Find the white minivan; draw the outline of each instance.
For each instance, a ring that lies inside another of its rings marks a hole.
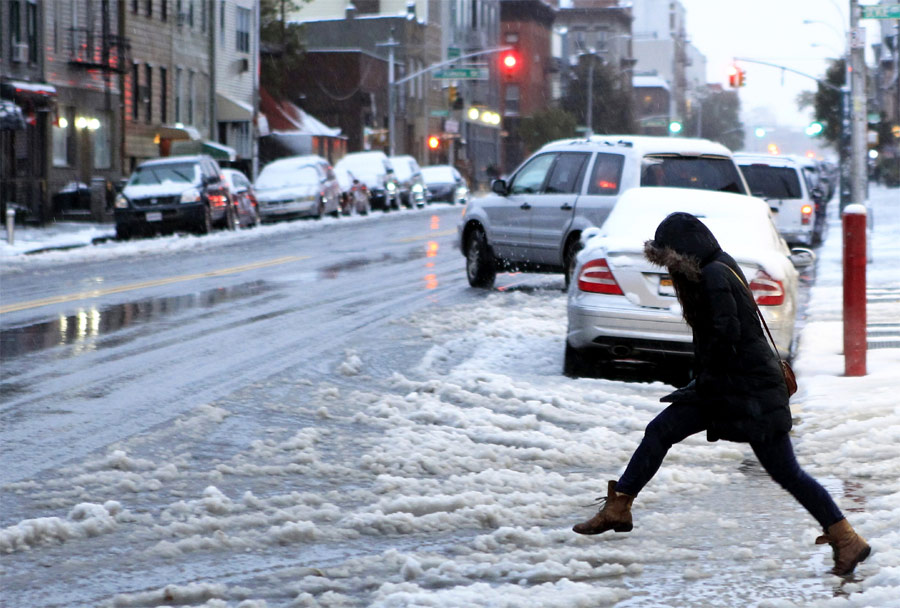
[[[753,195],[764,199],[769,203],[779,232],[788,243],[811,246],[819,243],[821,236],[820,231],[825,223],[816,221],[816,193],[808,175],[803,169],[803,164],[791,156],[736,153],[735,158],[750,188]]]

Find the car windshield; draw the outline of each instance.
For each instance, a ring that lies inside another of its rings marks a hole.
[[[160,164],[138,167],[128,181],[128,185],[149,185],[172,184],[198,184],[201,179],[200,166],[195,163],[170,163],[168,164]]]
[[[260,174],[256,183],[257,190],[265,190],[289,187],[318,185],[319,179],[317,170],[313,166],[307,165],[298,168],[294,166],[289,166],[267,167]]]
[[[447,183],[454,182],[455,178],[450,167],[426,167],[422,169],[423,177],[427,183]]]
[[[412,172],[411,163],[405,159],[398,159],[393,161],[393,167],[398,180],[405,181],[411,178]]]
[[[707,156],[651,155],[645,157],[642,164],[641,187],[667,187],[688,188],[747,194],[737,169],[732,160],[725,157]]]
[[[796,199],[802,196],[800,183],[797,171],[789,167],[775,167],[764,164],[741,165],[742,171],[753,194],[761,197],[775,199]]]

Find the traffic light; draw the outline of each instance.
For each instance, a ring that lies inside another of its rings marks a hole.
[[[502,74],[507,78],[515,76],[520,72],[521,60],[519,53],[513,49],[502,52],[500,64]]]
[[[428,148],[431,150],[436,150],[440,148],[441,142],[440,138],[436,135],[430,135],[427,141]]]
[[[680,121],[674,120],[669,123],[668,129],[671,135],[675,135],[679,133],[683,130],[683,125]]]
[[[808,136],[812,137],[818,135],[822,133],[824,129],[822,122],[814,121],[806,128],[805,132]]]
[[[729,67],[728,74],[728,78],[729,86],[733,88],[743,87],[746,83],[746,71],[738,66],[733,64]]]

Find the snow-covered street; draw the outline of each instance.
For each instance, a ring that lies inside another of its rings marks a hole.
[[[53,472],[5,484],[0,525],[0,584],[6,606],[188,606],[249,608],[366,606],[391,607],[757,606],[761,608],[897,606],[900,596],[900,409],[896,397],[900,364],[900,204],[898,191],[872,187],[873,260],[868,269],[870,342],[867,377],[843,377],[841,308],[841,231],[834,200],[795,363],[801,390],[793,397],[795,450],[802,465],[827,488],[874,551],[849,581],[830,575],[831,549],[815,545],[816,522],[763,472],[748,446],[693,437],[673,448],[659,473],[634,503],[635,530],[586,538],[570,532],[571,526],[593,512],[591,503],[622,470],[671,386],[561,376],[567,302],[558,276],[530,275],[479,300],[474,315],[471,302],[428,307],[405,319],[397,332],[424,352],[407,370],[372,366],[371,343],[341,350],[328,377],[295,366],[275,372]],[[15,271],[27,272],[29,262],[16,261]]]

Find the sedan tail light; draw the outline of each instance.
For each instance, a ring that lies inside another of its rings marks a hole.
[[[605,259],[596,259],[588,262],[583,266],[578,278],[578,287],[581,291],[614,295],[624,295],[613,275]]]
[[[785,299],[785,291],[782,282],[774,279],[765,272],[760,270],[750,283],[750,288],[758,305],[763,306],[773,306],[783,304]]]
[[[801,207],[801,221],[802,225],[807,225],[810,223],[813,210],[813,205],[806,204]]]

